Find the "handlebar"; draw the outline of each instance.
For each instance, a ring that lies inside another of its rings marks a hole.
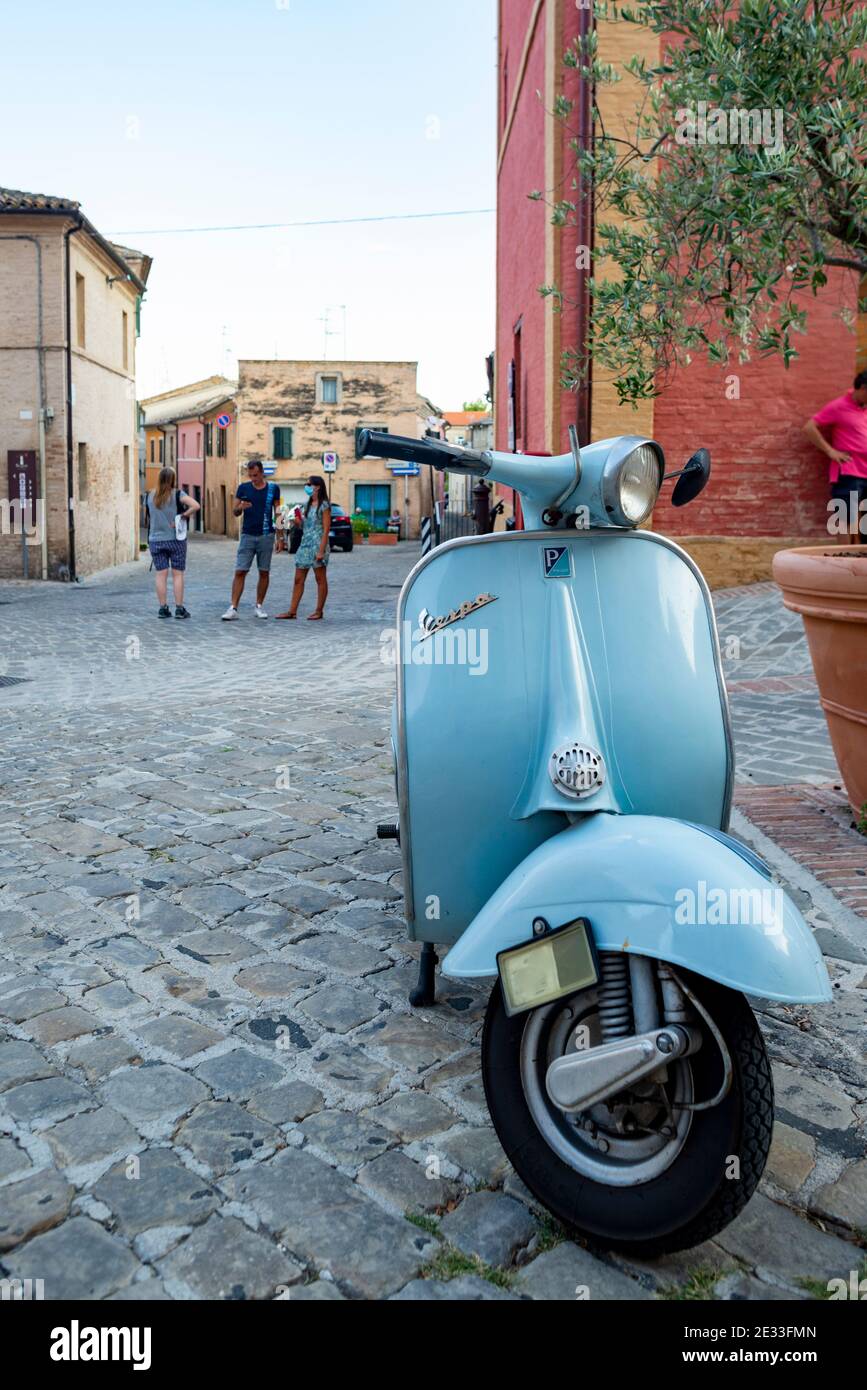
[[[371,456],[429,465],[443,471],[484,476],[490,471],[492,460],[489,453],[453,445],[434,439],[416,439],[365,429],[359,432],[358,457]]]

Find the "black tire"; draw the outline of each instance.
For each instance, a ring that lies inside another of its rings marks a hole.
[[[728,1096],[714,1109],[695,1112],[683,1147],[663,1173],[639,1186],[608,1186],[571,1168],[546,1142],[527,1103],[521,1076],[521,1040],[529,1015],[507,1017],[498,982],[489,1000],[482,1040],[482,1071],[488,1106],[497,1134],[514,1168],[527,1187],[562,1224],[601,1248],[650,1256],[691,1248],[714,1236],[737,1216],[752,1196],[764,1170],[772,1134],[774,1104],[771,1072],[758,1022],[742,995],[684,971],[680,972],[712,1018],[729,1048],[734,1076]],[[720,1088],[724,1071],[718,1047],[706,1033],[703,1047],[689,1059],[697,1101],[711,1098]],[[739,1159],[739,1177],[729,1178],[726,1171],[733,1155]]]
[[[343,546],[344,553],[351,553],[354,548],[354,540],[350,540],[349,543]]]

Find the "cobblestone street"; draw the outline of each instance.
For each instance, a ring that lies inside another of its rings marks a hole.
[[[831,1006],[758,1006],[775,1070],[778,1128],[762,1187],[742,1216],[713,1243],[653,1263],[592,1255],[553,1226],[510,1170],[488,1121],[479,1072],[479,1035],[487,991],[438,979],[438,1007],[414,1012],[407,1003],[418,949],[404,939],[398,850],[375,840],[376,824],[395,815],[388,733],[393,671],[380,657],[399,589],[419,548],[361,548],[331,557],[328,620],[310,625],[311,591],[295,624],[255,621],[250,583],[238,623],[222,625],[235,549],[226,541],[193,543],[186,599],[192,622],[159,622],[146,562],[124,567],[77,586],[0,584],[0,1273],[44,1282],[47,1299],[571,1299],[584,1287],[591,1299],[823,1297],[827,1280],[860,1268],[867,1222],[867,987],[867,906],[862,905],[863,841],[849,826],[801,626],[768,584],[716,596],[739,756],[737,831],[767,857],[816,931],[837,989]],[[848,866],[840,886],[795,839],[773,838],[775,796],[800,805],[807,788]],[[290,558],[277,555],[269,612],[287,607]]]

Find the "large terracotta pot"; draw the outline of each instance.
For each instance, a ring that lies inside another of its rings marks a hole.
[[[782,590],[786,607],[802,615],[820,696],[835,753],[854,813],[860,815],[867,802],[867,546],[840,545],[811,547],[781,551],[774,557],[773,575]]]

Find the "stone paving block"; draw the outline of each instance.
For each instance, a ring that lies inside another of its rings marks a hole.
[[[152,897],[142,902],[140,924],[150,941],[154,938],[174,941],[186,933],[192,933],[201,928],[202,924],[199,918],[178,905],[160,898]]]
[[[85,996],[85,1002],[92,1008],[103,1009],[111,1013],[122,1012],[142,1002],[142,996],[133,992],[121,981],[113,981],[88,991]]]
[[[325,1154],[328,1160],[337,1164],[355,1168],[384,1151],[395,1142],[394,1136],[381,1127],[359,1115],[341,1110],[327,1109],[310,1116],[299,1126],[305,1139]]]
[[[779,1121],[774,1124],[773,1138],[764,1175],[771,1179],[780,1187],[787,1191],[793,1192],[803,1185],[814,1169],[816,1161],[816,1142],[812,1137]]]
[[[323,975],[314,971],[301,969],[284,962],[268,962],[242,970],[234,978],[235,984],[260,998],[289,998],[300,991],[311,988],[321,981]]]
[[[392,1295],[390,1301],[517,1301],[516,1296],[512,1293],[495,1285],[482,1277],[474,1275],[464,1275],[449,1281],[439,1281],[432,1279],[422,1279],[412,1281],[396,1294]]]
[[[237,1165],[268,1154],[285,1143],[284,1137],[278,1129],[232,1102],[210,1101],[200,1105],[175,1133],[174,1142],[190,1149],[196,1159],[214,1172],[220,1174]]]
[[[460,1190],[457,1184],[435,1176],[429,1177],[426,1169],[402,1152],[393,1149],[373,1159],[358,1174],[358,1184],[400,1212],[434,1213],[440,1211],[457,1196]]]
[[[510,1170],[510,1166],[493,1128],[455,1128],[440,1135],[432,1136],[423,1141],[423,1146],[433,1155],[439,1156],[455,1164],[462,1172],[467,1173],[477,1181],[492,1185],[501,1182]]]
[[[55,1074],[55,1069],[43,1056],[33,1044],[19,1039],[10,1039],[0,1043],[0,1093],[12,1086],[48,1077]]]
[[[100,1025],[94,1015],[77,1006],[67,1006],[41,1015],[28,1021],[26,1029],[41,1045],[49,1047],[96,1031]]]
[[[760,1194],[756,1194],[738,1218],[714,1239],[721,1247],[756,1271],[769,1270],[797,1289],[801,1280],[828,1280],[834,1277],[846,1277],[857,1254],[852,1245],[819,1229],[790,1209],[772,1202]]]
[[[253,1114],[274,1125],[297,1123],[322,1109],[324,1104],[323,1096],[318,1089],[302,1081],[291,1081],[286,1084],[268,1089],[253,1096],[247,1104],[247,1109]]]
[[[212,929],[180,937],[175,944],[180,952],[203,964],[218,965],[242,960],[258,954],[257,947],[236,934],[217,929]]]
[[[13,1139],[0,1135],[0,1183],[15,1175],[23,1175],[32,1165],[27,1153]]]
[[[336,1301],[345,1301],[343,1296],[332,1282],[321,1279],[308,1284],[294,1285],[284,1297],[284,1301],[297,1302]]]
[[[365,975],[380,971],[391,963],[381,952],[371,947],[355,942],[343,935],[329,933],[306,938],[299,942],[295,950],[296,958],[322,966],[352,978],[359,978]]]
[[[296,1257],[326,1271],[359,1298],[383,1298],[408,1283],[433,1252],[433,1242],[425,1234],[402,1219],[388,1216],[349,1179],[307,1152],[288,1149],[269,1162],[226,1179],[224,1186],[235,1199],[252,1205],[266,1225]]]
[[[106,1301],[129,1302],[142,1302],[171,1301],[161,1281],[155,1278],[148,1278],[135,1283],[113,1294],[109,1295]]]
[[[773,1066],[775,1097],[778,1112],[787,1111],[797,1117],[827,1129],[845,1129],[854,1123],[853,1102],[844,1092],[793,1067],[778,1063]]]
[[[390,1130],[403,1141],[409,1142],[443,1132],[458,1121],[458,1116],[441,1101],[423,1091],[413,1090],[398,1093],[383,1103],[365,1112],[369,1118]]]
[[[67,1004],[67,998],[52,988],[42,986],[23,990],[0,1000],[0,1015],[15,1022],[20,1023],[49,1011],[61,1008]]]
[[[295,913],[309,917],[313,917],[328,910],[335,909],[342,905],[343,900],[323,890],[310,885],[296,884],[279,891],[271,896],[273,901]]]
[[[115,873],[97,873],[77,877],[70,880],[69,886],[78,889],[95,900],[100,901],[112,898],[129,896],[138,892],[138,885],[131,878]]]
[[[85,1217],[74,1217],[56,1228],[36,1237],[3,1258],[3,1266],[8,1276],[15,1278],[44,1279],[45,1300],[99,1300],[130,1284],[141,1266],[118,1237],[111,1235],[95,1222]]]
[[[102,1086],[105,1100],[134,1123],[171,1122],[209,1097],[207,1087],[199,1080],[168,1064],[153,1064],[145,1063],[138,1067],[115,1073]]]
[[[440,1027],[415,1017],[389,1015],[385,1020],[374,1022],[359,1035],[359,1040],[382,1053],[395,1065],[419,1073],[451,1056],[461,1048],[461,1044],[442,1031]]]
[[[181,906],[198,916],[218,920],[247,906],[249,901],[243,894],[232,888],[218,884],[195,886],[184,890],[180,895]]]
[[[570,1242],[565,1242],[538,1256],[519,1270],[514,1285],[515,1292],[535,1300],[577,1301],[624,1300],[637,1301],[649,1299],[653,1296],[637,1282],[582,1248]]]
[[[217,1097],[225,1097],[232,1100],[245,1099],[255,1090],[284,1079],[283,1069],[274,1061],[259,1056],[246,1049],[240,1048],[207,1060],[196,1069],[196,1076],[210,1087]]]
[[[836,1181],[825,1185],[815,1194],[810,1203],[811,1209],[821,1216],[828,1217],[860,1233],[867,1232],[867,1160],[862,1160],[848,1166]]]
[[[101,1177],[92,1190],[94,1197],[112,1213],[121,1231],[131,1238],[153,1227],[173,1226],[180,1227],[192,1226],[204,1220],[219,1204],[219,1195],[211,1184],[186,1168],[178,1155],[168,1148],[150,1148],[135,1156],[135,1164],[123,1160]]]
[[[54,1076],[43,1080],[37,1080],[18,1085],[7,1091],[4,1097],[4,1106],[12,1117],[22,1123],[57,1120],[93,1105],[92,1097],[85,1088],[61,1076]]]
[[[55,1160],[59,1167],[66,1168],[89,1164],[122,1152],[134,1152],[140,1143],[140,1135],[123,1117],[106,1105],[95,1111],[77,1115],[61,1122],[44,1133]]]
[[[67,1055],[67,1061],[70,1066],[81,1069],[89,1082],[98,1081],[113,1071],[131,1062],[140,1060],[136,1047],[117,1035],[111,1035],[94,1039],[75,1045]]]
[[[394,1074],[393,1068],[367,1056],[360,1048],[328,1039],[315,1046],[312,1055],[312,1067],[324,1079],[336,1085],[346,1093],[356,1096],[360,1093],[379,1094],[388,1087]]]
[[[255,1043],[269,1045],[279,1058],[284,1066],[291,1068],[294,1056],[310,1050],[320,1035],[320,1030],[313,1021],[305,1019],[303,1023],[285,1013],[260,1014],[244,1024],[238,1032]]]
[[[0,1188],[0,1253],[10,1250],[24,1241],[56,1225],[66,1217],[75,1190],[63,1176],[52,1169],[46,1169]]]
[[[726,1275],[714,1287],[713,1294],[714,1298],[723,1301],[809,1301],[810,1295],[805,1292],[801,1292],[760,1281],[742,1272]]]
[[[138,1032],[147,1044],[182,1060],[204,1051],[221,1041],[224,1035],[183,1015],[174,1014],[162,1017],[142,1026]]]
[[[329,1031],[344,1034],[365,1023],[385,1010],[387,1006],[368,990],[356,989],[347,984],[328,985],[301,1001],[299,1006],[300,1010],[319,1023]]]
[[[84,823],[58,819],[54,821],[49,821],[25,833],[26,838],[40,841],[66,854],[83,858],[97,857],[116,851],[128,850],[128,845],[118,837],[100,831]]]
[[[487,1265],[502,1267],[512,1264],[518,1251],[526,1247],[538,1230],[537,1222],[519,1202],[501,1193],[483,1191],[469,1194],[457,1208],[443,1216],[440,1229],[443,1238],[466,1254],[479,1258]]]
[[[195,1231],[160,1264],[160,1272],[170,1289],[176,1284],[186,1285],[195,1299],[216,1300],[263,1300],[276,1298],[283,1289],[290,1288],[303,1277],[303,1267],[266,1238],[249,1230],[236,1219],[213,1215],[206,1224]]]

